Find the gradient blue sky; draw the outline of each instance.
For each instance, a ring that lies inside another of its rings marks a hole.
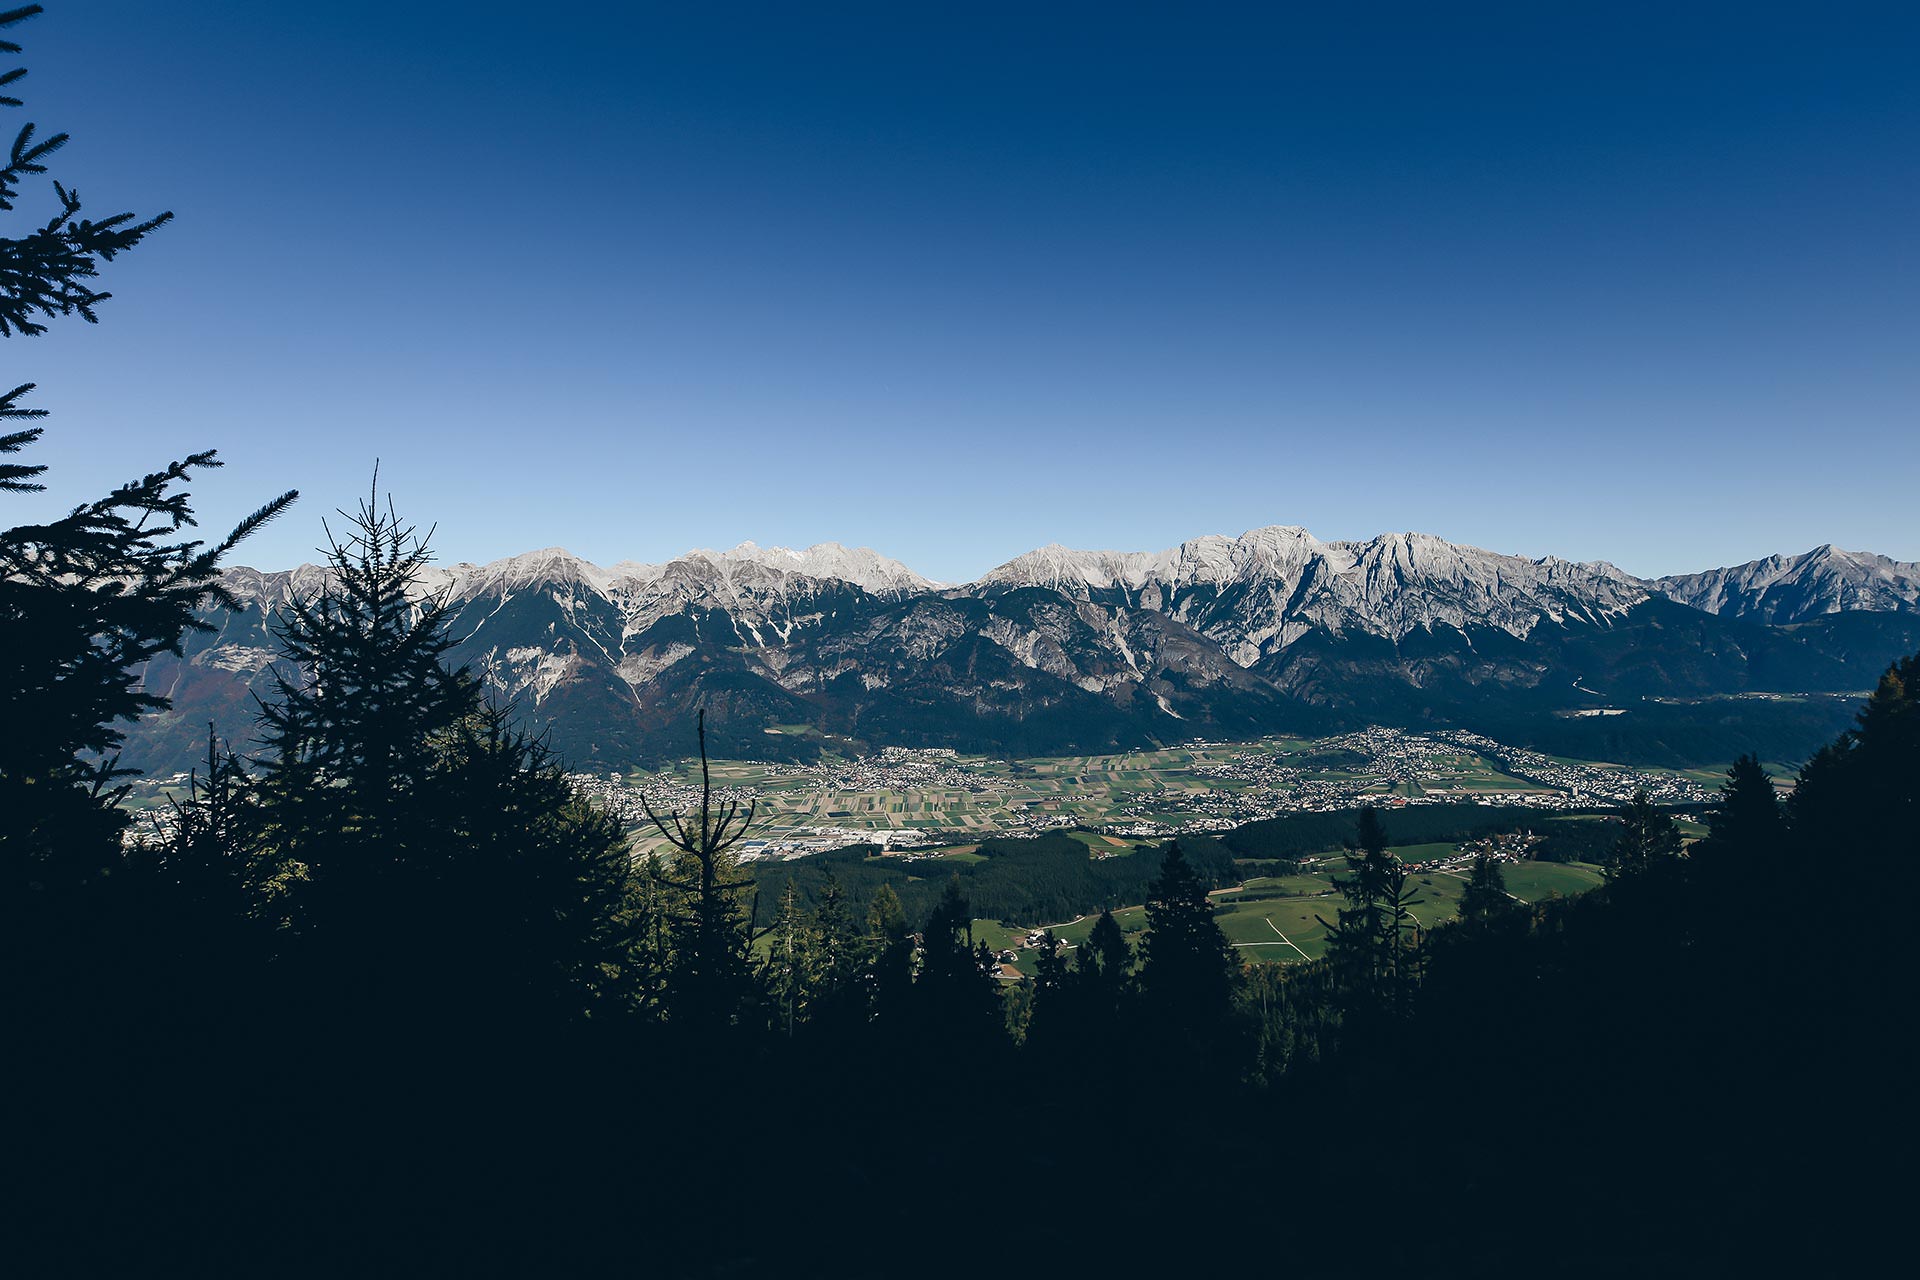
[[[1291,522],[1329,539],[1411,528],[1506,551],[1606,559],[1648,575],[1832,543],[1920,560],[1914,453],[1920,411],[1920,6],[1835,4],[749,5],[56,1],[24,28],[27,106],[0,119],[74,133],[56,169],[98,212],[175,209],[178,223],[109,271],[103,321],[0,347],[54,415],[41,450],[61,506],[188,449],[217,446],[231,465],[195,486],[210,529],[289,485],[308,497],[238,559],[274,568],[311,557],[321,517],[363,491],[375,458],[403,510],[437,526],[441,558],[482,560],[557,543],[605,564],[737,542],[870,544],[935,577],[963,580],[1039,543],[1155,549],[1198,534]]]

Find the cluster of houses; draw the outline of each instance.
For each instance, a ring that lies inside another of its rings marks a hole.
[[[1642,791],[1657,805],[1675,805],[1710,802],[1714,792],[1694,780],[1674,773],[1620,766],[1564,762],[1523,748],[1510,747],[1479,734],[1466,731],[1449,731],[1435,736],[1470,749],[1497,764],[1505,773],[1552,789],[1557,803],[1543,804],[1539,807],[1577,808],[1625,803]]]
[[[1482,855],[1490,856],[1497,863],[1516,863],[1529,860],[1532,850],[1545,838],[1528,831],[1523,831],[1473,839],[1458,844],[1452,852],[1443,856],[1405,864],[1410,872],[1446,871],[1454,869]]]
[[[1426,733],[1377,727],[1314,742],[1304,753],[1273,743],[1252,746],[1195,741],[1188,748],[1226,757],[1194,762],[1192,774],[1224,785],[1143,788],[1130,793],[1119,806],[1119,820],[1099,826],[1100,834],[1156,840],[1176,832],[1224,831],[1255,820],[1299,812],[1330,812],[1368,803],[1392,806],[1467,802],[1562,810],[1620,804],[1642,791],[1663,806],[1710,801],[1711,791],[1692,779],[1668,772],[1561,761],[1466,731],[1439,730]],[[1053,796],[1020,801],[1018,782],[970,764],[950,748],[895,748],[867,757],[820,766],[764,765],[766,779],[802,779],[802,792],[924,796],[940,792],[1001,797],[991,830],[941,831],[910,827],[764,826],[740,846],[743,859],[789,859],[865,842],[909,858],[930,856],[929,847],[992,834],[1031,834],[1079,825],[1084,819]],[[613,775],[570,774],[577,787],[627,822],[642,827],[646,820],[639,780]],[[644,794],[657,811],[686,810],[700,802],[697,786],[649,777]],[[1489,790],[1487,764],[1527,785],[1517,790]],[[719,788],[721,801],[749,803],[761,793],[753,786]]]

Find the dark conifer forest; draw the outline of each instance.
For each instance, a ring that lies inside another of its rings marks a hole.
[[[134,676],[145,657],[180,648],[234,548],[270,519],[321,519],[272,494],[231,533],[199,535],[186,487],[220,464],[212,450],[169,461],[57,520],[0,530],[0,970],[8,1073],[0,1268],[13,1275],[571,1274],[658,1276],[1131,1275],[1841,1275],[1895,1241],[1906,1192],[1911,930],[1902,877],[1920,853],[1920,654],[1891,663],[1851,729],[1808,761],[1783,804],[1755,759],[1736,763],[1691,847],[1667,810],[1637,802],[1605,826],[1607,883],[1577,898],[1517,903],[1490,858],[1476,863],[1458,921],[1422,932],[1409,914],[1419,899],[1392,841],[1470,837],[1499,823],[1483,809],[1302,817],[1166,843],[1157,858],[1096,862],[1064,838],[948,880],[905,882],[851,851],[755,877],[735,853],[755,814],[708,787],[697,807],[654,816],[673,852],[636,861],[620,823],[574,791],[555,755],[448,658],[440,608],[421,588],[429,537],[376,482],[356,510],[326,515],[330,577],[277,625],[282,675],[248,722],[210,726],[203,762],[163,823],[130,813],[114,748],[128,723],[166,704]],[[64,135],[24,126],[0,171],[0,331],[17,359],[48,326],[112,323],[111,264],[166,234],[167,213],[95,214],[56,178]],[[1247,967],[1222,935],[1208,891],[1235,878],[1235,857],[1286,863],[1330,838],[1348,846],[1325,960]],[[1045,947],[1034,980],[1008,985],[971,925],[977,917],[1053,918],[1086,902],[1145,903],[1147,931],[1129,936],[1106,914],[1073,952]],[[25,381],[0,395],[0,491],[59,486],[32,458],[59,393]],[[1787,877],[1818,879],[1844,905],[1816,935],[1784,946],[1762,901]],[[39,5],[0,14],[9,58]],[[1580,1106],[1513,1108],[1513,1100],[1578,1088]],[[682,726],[689,757],[707,751],[699,718]]]

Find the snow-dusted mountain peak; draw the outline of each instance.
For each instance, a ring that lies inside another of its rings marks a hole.
[[[902,564],[867,547],[849,548],[835,541],[817,543],[801,550],[778,546],[762,547],[751,541],[745,541],[725,552],[698,550],[688,554],[727,564],[751,563],[782,572],[797,573],[807,577],[851,583],[872,594],[891,597],[931,590],[938,585]]]
[[[1736,566],[1658,579],[1654,587],[1671,598],[1711,613],[1751,618],[1768,623],[1791,623],[1843,611],[1920,612],[1920,563],[1902,562],[1872,553],[1845,550],[1828,543],[1800,555],[1774,555]]]
[[[1072,592],[1078,590],[1140,589],[1154,582],[1225,582],[1268,575],[1287,566],[1300,564],[1327,546],[1298,526],[1274,526],[1248,531],[1236,538],[1219,535],[1204,535],[1159,552],[1086,551],[1051,544],[1024,554],[992,570],[979,581],[982,586],[1039,586]]]
[[[603,592],[613,579],[608,572],[561,547],[550,547],[494,561],[482,566],[458,565],[446,570],[453,590],[464,595],[483,589],[515,591],[551,586],[586,586]]]
[[[1633,606],[1648,596],[1645,585],[1611,567],[1501,554],[1416,532],[1389,533],[1364,541],[1322,542],[1299,526],[1268,526],[1232,538],[1212,534],[1160,552],[1079,551],[1051,544],[1009,561],[980,580],[984,590],[1042,587],[1086,599],[1118,595],[1130,605],[1163,611],[1225,645],[1237,661],[1250,665],[1316,628],[1336,633],[1356,632],[1398,639],[1419,628],[1493,626],[1522,637],[1543,619],[1604,619]]]

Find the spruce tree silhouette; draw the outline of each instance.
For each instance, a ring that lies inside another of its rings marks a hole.
[[[291,957],[316,1014],[404,1026],[413,1038],[489,1031],[497,1040],[647,1008],[657,982],[650,903],[617,819],[580,797],[544,743],[512,727],[508,708],[488,704],[468,671],[448,665],[445,598],[421,591],[428,541],[377,498],[377,489],[347,519],[346,535],[329,537],[327,581],[312,596],[287,602],[276,626],[282,658],[261,709],[263,755],[254,816],[260,837],[291,872]]]
[[[1681,856],[1683,849],[1680,833],[1671,816],[1653,804],[1645,791],[1637,791],[1620,815],[1621,829],[1605,863],[1606,873],[1611,880],[1627,880],[1656,873]]]
[[[152,852],[158,873],[193,899],[207,903],[207,915],[254,915],[280,871],[272,849],[263,839],[258,823],[253,821],[253,781],[230,746],[221,742],[213,725],[209,723],[205,764],[190,772],[186,797],[168,796],[170,813],[159,838],[142,845]]]
[[[466,1017],[510,1039],[589,1019],[614,1020],[646,1009],[660,980],[650,946],[652,902],[644,891],[620,820],[579,794],[545,743],[512,726],[508,709],[485,703],[434,742],[433,758],[422,791],[440,892],[435,914],[453,923],[463,975],[459,987]]]
[[[1242,976],[1238,958],[1215,920],[1206,882],[1185,857],[1178,840],[1167,841],[1159,871],[1149,886],[1145,907],[1149,927],[1142,948],[1138,980],[1145,1049],[1173,1069],[1220,1075],[1236,1069],[1239,1033],[1233,1002]]]
[[[1853,728],[1807,763],[1789,799],[1789,846],[1795,862],[1872,893],[1879,887],[1899,884],[1920,854],[1920,653],[1896,660],[1882,676]],[[1826,1009],[1833,1039],[1865,1064],[1891,1098],[1903,1096],[1898,1076],[1906,1055],[1888,1051],[1905,1026],[1899,994],[1910,986],[1914,963],[1911,931],[1903,926],[1865,924],[1832,930],[1825,942],[1819,990],[1802,993],[1809,1006]]]
[[[1899,883],[1920,853],[1920,654],[1898,659],[1885,671],[1853,727],[1807,762],[1788,800],[1786,845],[1794,866],[1868,893]],[[1829,1038],[1862,1056],[1878,1052],[1875,1030],[1887,1026],[1896,994],[1909,980],[1913,963],[1910,931],[1902,926],[1862,924],[1827,931],[1818,964],[1806,965],[1795,975],[1803,984],[1797,994],[1809,1012],[1808,1021],[1824,1028]]]
[[[666,984],[666,1010],[671,1024],[701,1036],[755,1026],[762,1014],[762,995],[750,957],[752,923],[744,906],[754,881],[741,871],[732,849],[749,829],[756,807],[750,801],[743,814],[738,798],[715,803],[706,741],[705,708],[696,715],[701,774],[701,794],[697,811],[661,815],[643,795],[642,804],[648,818],[678,856],[659,868],[671,941],[671,955]]]
[[[1063,1052],[1077,1047],[1080,1042],[1077,1025],[1078,1004],[1073,986],[1076,977],[1069,952],[1049,927],[1043,931],[1031,963],[1033,981],[1032,1006],[1023,1043],[1030,1053]]]
[[[1332,922],[1316,916],[1327,930],[1327,958],[1339,987],[1346,993],[1356,1009],[1372,1012],[1388,1012],[1402,1009],[1418,972],[1417,937],[1409,937],[1418,926],[1409,909],[1420,902],[1409,887],[1406,868],[1388,848],[1388,837],[1377,809],[1366,805],[1357,816],[1355,837],[1346,855],[1348,874],[1332,878],[1346,902]]]
[[[1760,897],[1781,892],[1786,865],[1786,814],[1773,783],[1756,757],[1750,754],[1741,756],[1729,769],[1715,806],[1708,813],[1708,834],[1688,852],[1698,877],[1715,882],[1724,894],[1742,899],[1729,914],[1751,909]]]
[[[363,1017],[396,1027],[418,1027],[417,1010],[446,1010],[444,969],[459,925],[443,911],[451,874],[431,782],[441,741],[482,707],[477,682],[463,669],[448,669],[444,598],[414,598],[431,555],[425,539],[378,498],[377,486],[353,513],[343,512],[344,535],[327,526],[327,581],[308,597],[288,599],[276,617],[278,654],[269,697],[259,700],[262,819],[281,857],[300,867],[302,882],[292,901],[296,968],[305,982],[303,995],[327,1007],[332,1018]]]
[[[861,963],[861,940],[845,891],[838,878],[829,870],[824,876],[815,911],[814,924],[819,952],[819,972],[822,1000],[831,1000],[857,986]]]
[[[932,1063],[949,1070],[962,1069],[980,1055],[992,1050],[1004,1032],[998,988],[991,960],[973,940],[971,909],[957,876],[950,878],[922,930],[918,969],[912,989],[914,1049],[923,1056],[923,1067]]]
[[[1911,766],[1920,752],[1920,654],[1895,661],[1884,674],[1853,727],[1815,755],[1803,770],[1788,803],[1791,844],[1796,856],[1820,864],[1845,854],[1860,871],[1884,872],[1909,861],[1920,848],[1920,777]]]
[[[795,1034],[804,1031],[814,1047],[830,1052],[848,1046],[863,1034],[869,1017],[870,991],[866,968],[867,944],[841,881],[830,870],[823,876],[814,911],[807,913],[795,906],[798,945],[795,960],[803,983],[793,1004],[797,1012],[791,1019],[782,1011],[782,1025],[792,1025]],[[768,932],[774,944],[768,963],[778,964],[782,937],[789,926],[784,918],[788,909],[784,891],[781,916]],[[768,988],[779,999],[779,984],[769,979]]]
[[[908,1035],[909,1001],[913,977],[915,942],[900,899],[890,884],[882,883],[869,899],[863,939],[861,983],[865,1018],[882,1038],[899,1039]]]
[[[1111,910],[1103,909],[1084,943],[1075,954],[1073,993],[1082,1007],[1082,1028],[1092,1051],[1119,1052],[1125,1026],[1133,1015],[1137,989],[1133,952]]]
[[[1102,1080],[1120,1077],[1136,1011],[1137,986],[1132,948],[1110,910],[1102,910],[1085,942],[1073,952],[1054,951],[1055,941],[1049,930],[1038,955],[1033,1011],[1028,1030],[1028,1047],[1049,1070],[1084,1074],[1092,1067],[1094,1087]]]
[[[205,763],[190,772],[187,795],[169,797],[169,810],[155,832],[135,841],[127,851],[131,880],[144,912],[166,918],[168,928],[149,932],[141,975],[145,993],[141,1001],[173,1038],[207,1050],[243,1030],[252,1012],[271,999],[268,971],[289,885],[289,871],[257,820],[255,788],[240,759],[209,725]]]
[[[771,944],[761,964],[761,984],[767,991],[778,1031],[790,1040],[812,1014],[826,981],[827,966],[824,938],[816,917],[802,910],[796,886],[789,880],[782,892],[776,916],[766,932]]]
[[[0,918],[0,961],[18,981],[15,994],[52,1019],[118,988],[164,916],[133,904],[115,908],[132,882],[108,883],[124,866],[126,770],[117,765],[123,723],[169,703],[140,684],[137,668],[156,653],[178,652],[184,632],[206,626],[195,615],[203,605],[235,605],[218,581],[220,561],[234,546],[292,504],[294,492],[267,503],[216,544],[181,537],[195,522],[182,483],[219,463],[212,451],[193,454],[46,522],[0,529]],[[0,236],[0,336],[42,335],[53,319],[76,316],[97,323],[96,307],[111,295],[92,287],[103,265],[139,245],[173,216],[85,218],[78,194],[54,180],[55,211],[19,236]],[[63,132],[38,139],[32,123],[20,129],[0,171],[0,212],[15,212],[26,180],[47,173],[49,160],[69,141]],[[41,492],[46,466],[0,460],[0,493]],[[24,383],[0,394],[0,424],[38,420],[47,412],[21,403],[35,384]],[[0,432],[0,458],[22,452],[42,437],[42,426]],[[43,11],[33,4],[0,12],[0,30],[8,30]],[[19,67],[0,74],[0,87],[16,84],[27,73]],[[20,44],[0,38],[0,53],[18,54]],[[8,94],[0,105],[18,107],[22,100]]]
[[[1503,871],[1490,854],[1482,853],[1473,859],[1467,884],[1458,906],[1458,917],[1463,926],[1472,929],[1487,929],[1510,917],[1522,908],[1508,892]]]

